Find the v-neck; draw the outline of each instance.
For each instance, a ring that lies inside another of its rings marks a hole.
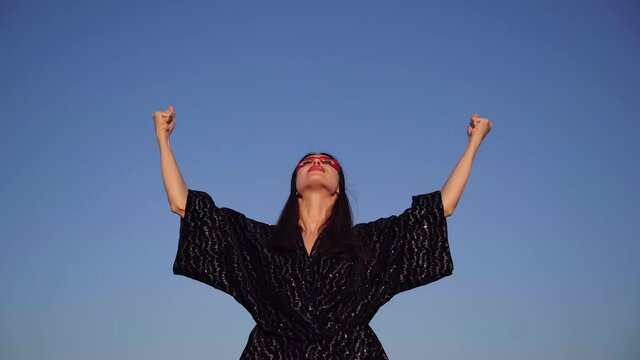
[[[312,258],[316,251],[315,251],[318,246],[319,246],[319,242],[322,238],[322,236],[326,228],[325,226],[319,233],[314,242],[310,251],[308,252],[304,241],[304,237],[302,235],[302,230],[298,229],[299,240],[299,244],[301,244],[302,249],[307,259],[308,259]]]

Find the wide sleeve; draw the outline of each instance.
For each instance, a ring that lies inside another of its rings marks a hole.
[[[412,205],[399,215],[395,215],[355,226],[363,238],[363,244],[369,251],[371,268],[369,269],[374,288],[370,290],[378,294],[382,302],[385,302],[396,294],[427,284],[452,274],[453,270],[453,264],[448,241],[447,224],[442,202],[440,190],[429,193],[412,196]]]
[[[209,194],[203,191],[188,189],[188,195],[184,215],[180,221],[179,239],[177,252],[173,266],[173,274],[182,275],[207,284],[232,296],[243,304],[254,289],[252,274],[256,271],[250,267],[249,260],[255,243],[250,241],[256,236],[247,233],[249,220],[242,214],[232,209],[218,207]]]

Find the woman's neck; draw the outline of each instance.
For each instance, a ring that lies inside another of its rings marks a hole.
[[[299,225],[305,234],[317,234],[321,231],[330,215],[334,204],[338,195],[336,194],[332,196],[326,193],[308,192],[303,197],[298,199],[299,205]]]

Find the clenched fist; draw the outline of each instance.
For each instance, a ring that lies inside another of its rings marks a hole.
[[[168,138],[172,132],[175,127],[176,120],[175,113],[173,106],[171,105],[167,110],[163,111],[154,111],[153,117],[156,133],[158,140],[164,140]]]
[[[469,127],[468,125],[467,132],[469,142],[474,141],[481,142],[490,131],[492,127],[492,123],[486,118],[481,118],[476,112],[470,119]]]

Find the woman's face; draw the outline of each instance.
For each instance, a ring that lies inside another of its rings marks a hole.
[[[298,193],[303,195],[308,191],[326,191],[329,195],[333,195],[339,191],[339,180],[338,165],[336,161],[325,155],[319,154],[315,154],[307,157],[298,164],[298,168],[296,176],[296,186]]]

